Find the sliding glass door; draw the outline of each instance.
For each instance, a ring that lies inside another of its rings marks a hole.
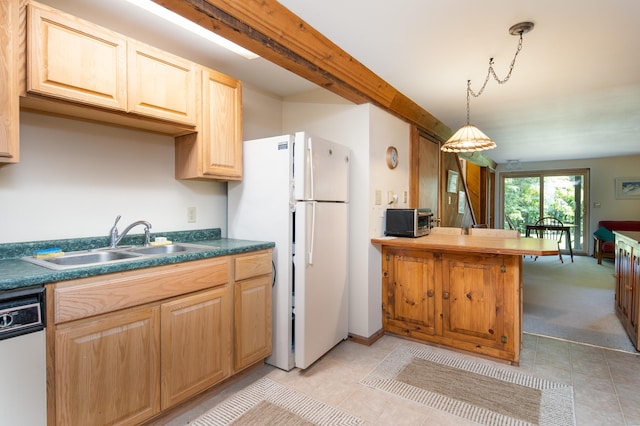
[[[572,245],[574,253],[587,254],[589,243],[585,238],[588,228],[588,207],[589,169],[584,169],[528,172],[511,172],[501,173],[500,178],[501,183],[503,228],[507,229],[513,227],[519,230],[524,237],[527,224],[532,224],[542,217],[554,217],[570,228],[571,241],[565,241],[565,249],[569,248],[568,244]]]

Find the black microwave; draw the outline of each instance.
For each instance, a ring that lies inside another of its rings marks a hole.
[[[432,224],[433,213],[429,209],[387,209],[386,214],[385,236],[410,237],[415,238],[429,234]]]

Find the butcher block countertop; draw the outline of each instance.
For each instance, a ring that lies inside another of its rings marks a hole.
[[[388,246],[442,251],[471,252],[491,254],[547,256],[558,254],[557,242],[552,240],[533,238],[508,238],[465,235],[437,235],[433,234],[417,238],[387,237],[372,238],[371,243]]]

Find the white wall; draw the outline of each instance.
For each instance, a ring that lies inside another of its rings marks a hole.
[[[247,140],[282,135],[282,100],[281,98],[259,90],[245,84],[243,87],[242,117],[243,129],[243,140]]]
[[[123,215],[118,227],[122,229],[135,220],[144,219],[153,224],[152,232],[173,231],[221,227],[222,235],[226,237],[227,217],[226,183],[176,180],[174,176],[174,138],[164,135],[30,112],[21,112],[20,121],[21,162],[0,167],[0,243],[97,236],[107,235],[117,214]],[[282,104],[280,98],[243,86],[243,134],[250,138],[281,134]],[[197,223],[187,223],[187,207],[196,207]],[[141,229],[133,229],[131,233],[142,233]]]
[[[325,91],[317,91],[293,98],[285,99],[283,107],[283,129],[285,133],[304,130],[321,137],[349,146],[352,151],[351,159],[349,257],[350,266],[349,285],[349,333],[368,338],[381,328],[381,286],[380,253],[370,242],[371,237],[381,235],[380,211],[387,206],[375,206],[374,191],[379,188],[385,194],[382,203],[386,202],[386,194],[390,189],[399,193],[408,188],[409,125],[372,105],[354,105]],[[393,172],[386,167],[386,147],[392,144],[399,149],[400,165]]]
[[[590,169],[590,191],[589,222],[590,230],[585,235],[589,235],[597,229],[597,223],[601,220],[640,220],[640,200],[616,200],[615,195],[615,177],[640,177],[640,155],[631,156],[561,161],[537,162],[521,162],[521,168],[513,171],[529,171],[585,168]],[[497,179],[499,183],[499,173],[510,172],[505,165],[499,165]],[[496,212],[500,211],[501,200],[498,187],[496,201]],[[595,203],[600,203],[600,207],[594,207]],[[592,245],[591,237],[586,239]],[[593,247],[591,246],[588,253],[592,252]],[[503,218],[497,218],[500,222]]]
[[[21,163],[0,167],[0,243],[107,235],[117,214],[121,214],[120,229],[136,220],[143,219],[151,222],[153,232],[209,228],[214,227],[226,228],[226,183],[178,181],[174,177],[174,139],[168,136],[22,111],[20,119]],[[187,209],[190,205],[197,208],[197,223],[187,223]],[[143,229],[134,229],[131,233],[141,233]]]

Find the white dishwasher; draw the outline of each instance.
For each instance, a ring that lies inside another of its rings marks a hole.
[[[12,290],[0,291],[0,424],[13,425],[46,426],[46,366],[45,343],[45,294],[43,286]]]

